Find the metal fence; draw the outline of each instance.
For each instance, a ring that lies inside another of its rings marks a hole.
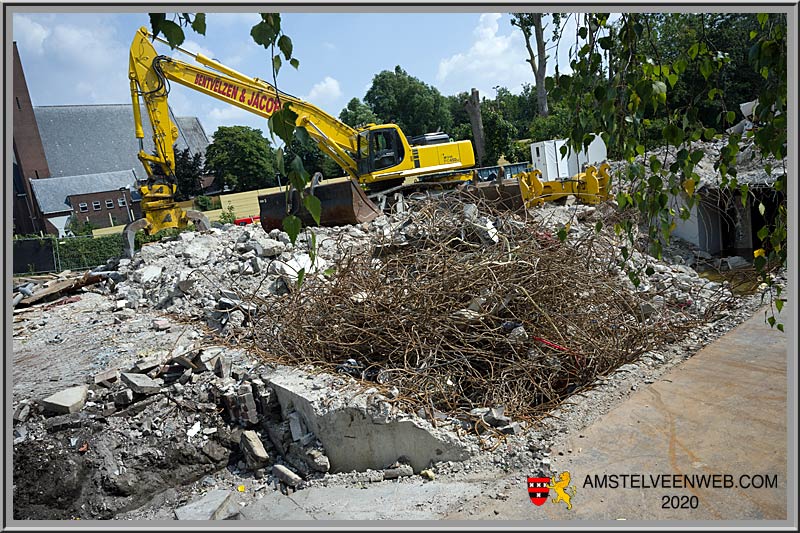
[[[60,272],[66,270],[83,270],[90,269],[103,264],[110,258],[123,256],[121,235],[110,235],[96,238],[89,236],[66,237],[58,239],[50,236],[38,238],[23,238],[13,239],[13,274],[32,274],[54,272]]]

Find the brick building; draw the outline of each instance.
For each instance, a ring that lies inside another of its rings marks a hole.
[[[66,227],[72,216],[79,222],[89,222],[96,227],[108,227],[112,225],[125,224],[141,216],[138,193],[132,186],[136,183],[137,174],[132,170],[35,180],[31,184],[40,210],[50,226],[60,235],[66,234]]]
[[[26,234],[45,230],[44,222],[33,198],[30,184],[32,180],[51,177],[40,135],[16,43],[13,42],[13,94],[14,98],[13,109],[13,216],[14,232]]]

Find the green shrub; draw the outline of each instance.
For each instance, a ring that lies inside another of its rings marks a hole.
[[[522,142],[516,141],[512,143],[509,152],[511,152],[504,157],[511,163],[520,163],[530,161],[530,156],[531,158],[529,143],[527,142]]]
[[[213,203],[211,198],[205,195],[201,195],[194,198],[194,203],[200,211],[207,211],[212,209],[212,203]]]
[[[650,150],[664,145],[665,143],[663,133],[663,129],[667,126],[668,122],[666,118],[658,118],[654,119],[651,119],[644,125],[643,144],[647,150]]]
[[[219,217],[219,222],[225,224],[231,224],[235,223],[236,216],[234,210],[232,203],[229,203],[227,208],[223,210]]]

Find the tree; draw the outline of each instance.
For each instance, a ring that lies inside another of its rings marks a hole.
[[[352,127],[356,128],[364,126],[370,123],[376,123],[378,120],[370,107],[355,97],[350,100],[345,108],[340,112],[339,119],[346,124]]]
[[[75,213],[70,215],[70,216],[65,226],[65,230],[68,234],[70,233],[75,236],[91,236],[94,230],[98,227],[88,220],[81,221]]]
[[[453,124],[446,98],[441,95],[437,89],[426,84],[405,72],[400,66],[396,66],[394,71],[383,71],[374,77],[370,88],[367,92],[364,99],[379,119],[385,123],[395,122],[406,135],[418,135],[430,132],[447,131]]]
[[[237,191],[244,191],[275,186],[277,183],[275,177],[277,171],[275,151],[271,147],[269,142],[263,135],[261,130],[243,126],[220,126],[214,134],[214,140],[206,150],[206,169],[231,189]]]
[[[201,180],[204,173],[203,160],[202,154],[198,153],[192,155],[188,147],[185,150],[175,150],[175,172],[177,188],[175,199],[178,201],[183,201],[191,199],[198,195],[202,194]]]
[[[521,30],[525,39],[526,48],[529,56],[527,60],[533,72],[536,82],[538,113],[542,116],[547,116],[549,112],[547,97],[546,80],[547,58],[545,47],[543,13],[513,13],[510,23]],[[535,38],[536,52],[531,44],[531,37]],[[558,14],[554,14],[554,22],[558,25]]]
[[[294,139],[289,149],[285,150],[285,157],[289,158],[300,157],[304,167],[310,172],[320,171],[326,179],[341,176],[344,172],[338,164],[328,156],[321,151],[315,143],[302,143],[298,139]]]
[[[496,107],[491,105],[482,105],[482,116],[486,139],[486,150],[485,165],[490,166],[498,164],[498,160],[503,156],[512,152],[516,129],[513,124],[506,120]]]
[[[646,226],[650,254],[659,257],[675,226],[675,217],[688,218],[699,197],[694,193],[701,179],[695,168],[705,154],[691,144],[695,141],[713,139],[717,134],[717,127],[724,128],[736,121],[736,113],[725,109],[724,72],[732,57],[715,48],[710,37],[715,32],[702,17],[700,31],[674,51],[658,46],[655,15],[643,13],[624,13],[612,29],[606,13],[583,19],[593,22],[579,28],[579,34],[587,43],[571,63],[572,77],[560,76],[552,94],[562,97],[567,108],[573,111],[568,143],[573,150],[583,149],[597,133],[626,160],[625,168],[614,178],[622,185],[616,199],[620,209],[633,208]],[[787,28],[785,14],[760,14],[756,16],[758,27],[749,31],[748,63],[761,78],[756,88],[759,104],[755,111],[760,128],[749,134],[763,156],[773,155],[780,163],[787,155]],[[778,205],[776,218],[757,233],[763,244],[753,264],[769,288],[774,284],[770,270],[786,266],[786,205]],[[721,187],[748,197],[748,185],[739,185],[736,176],[737,155],[743,135],[734,133],[728,136],[714,163],[721,177]],[[643,135],[652,116],[664,116],[663,144],[673,146],[677,154],[674,161],[653,153],[642,163],[635,157],[644,155]],[[635,218],[627,218],[614,227],[619,235],[625,234],[629,245],[621,249],[630,280],[638,286],[641,267],[627,261],[636,245]],[[700,73],[692,87],[693,97],[678,103],[668,97],[682,79]],[[718,99],[723,102],[722,110],[715,119],[719,126],[706,125],[700,112],[703,105]],[[778,171],[774,189],[786,192],[787,176],[785,165],[775,170],[766,164],[767,174]],[[611,50],[609,68],[611,80],[602,75],[602,50]],[[779,287],[769,297],[779,312],[785,301]],[[768,319],[771,325],[776,324],[775,316]]]

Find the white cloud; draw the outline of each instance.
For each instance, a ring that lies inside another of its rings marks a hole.
[[[181,49],[182,48],[186,50],[195,54],[201,54],[209,58],[213,59],[217,56],[210,50],[201,45],[195,41],[186,39],[181,45]]]
[[[474,39],[469,49],[440,61],[437,76],[438,87],[444,94],[454,94],[460,92],[468,92],[473,87],[477,88],[483,96],[492,97],[494,93],[493,86],[500,85],[506,87],[513,92],[518,92],[521,88],[522,83],[533,83],[533,77],[529,65],[526,61],[527,55],[522,34],[509,24],[505,30],[501,31],[499,23],[502,15],[498,13],[484,13],[480,17],[477,25],[473,31]]]
[[[337,99],[341,97],[342,93],[339,82],[335,79],[327,75],[322,81],[314,85],[307,96],[304,99],[318,106],[335,103]]]
[[[44,54],[44,42],[50,33],[47,28],[35,21],[23,15],[15,14],[13,18],[13,39],[18,42],[18,47],[25,51],[21,53],[32,53],[40,56]]]
[[[130,101],[129,82],[127,75],[128,46],[119,39],[112,24],[96,23],[96,19],[84,20],[76,23],[74,18],[48,16],[44,17],[32,16],[28,17],[18,16],[14,18],[14,35],[19,37],[20,52],[24,59],[26,52],[33,51],[32,60],[24,63],[29,89],[34,102],[39,105],[101,103],[122,103]]]
[[[224,123],[251,117],[252,114],[240,108],[232,106],[221,108],[216,106],[209,111],[208,116],[212,119],[219,122]]]

